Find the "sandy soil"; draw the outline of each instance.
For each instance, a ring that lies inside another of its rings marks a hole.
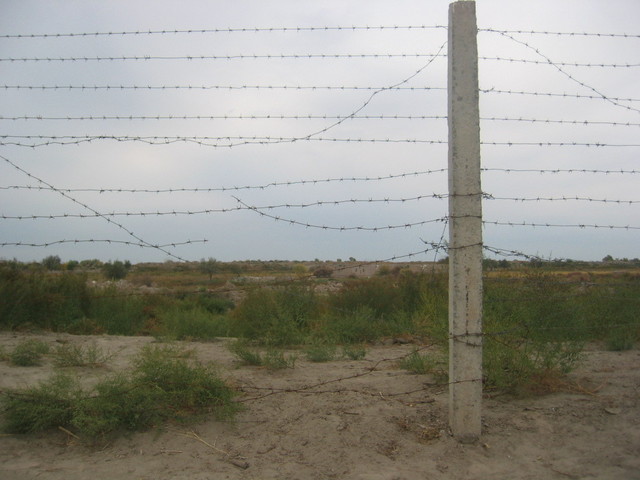
[[[237,367],[223,340],[213,343],[189,343],[202,361],[213,361],[220,365],[222,374],[242,391],[239,398],[246,407],[233,422],[210,421],[189,426],[175,425],[124,436],[101,448],[89,447],[61,430],[37,435],[3,435],[0,439],[0,480],[55,479],[357,479],[361,480],[466,479],[594,479],[621,480],[640,479],[640,351],[607,352],[592,348],[586,351],[582,364],[569,378],[571,385],[561,391],[528,399],[486,398],[484,402],[484,432],[480,443],[462,446],[449,435],[447,425],[447,390],[433,385],[430,376],[410,374],[397,368],[395,359],[410,351],[411,345],[371,346],[364,361],[339,360],[318,364],[299,358],[294,369],[271,371],[256,367]],[[73,369],[87,381],[128,366],[130,358],[151,338],[51,334],[30,336],[55,344],[62,342],[95,343],[113,355],[107,367]],[[0,361],[0,390],[29,385],[49,376],[53,367],[47,359],[41,367],[17,367]],[[7,351],[28,335],[0,333],[0,344]],[[299,390],[295,392],[282,392],[277,389]]]

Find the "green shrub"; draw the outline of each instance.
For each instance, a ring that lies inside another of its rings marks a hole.
[[[57,346],[54,352],[53,357],[54,365],[61,367],[83,366],[94,367],[102,366],[110,359],[111,355],[104,353],[94,342],[92,344],[85,346],[74,344],[66,344]]]
[[[358,309],[340,314],[327,314],[319,321],[318,328],[319,335],[337,343],[344,343],[348,344],[357,343],[370,342],[382,336],[382,323],[375,316],[374,311],[367,307],[362,307]]]
[[[20,342],[9,355],[9,359],[12,364],[19,366],[33,366],[40,365],[42,356],[49,353],[49,346],[47,343],[37,340],[30,339]]]
[[[2,399],[4,411],[4,430],[13,433],[26,433],[42,431],[59,426],[72,429],[85,438],[95,440],[122,430],[142,430],[169,420],[179,420],[184,421],[207,414],[213,414],[217,417],[228,417],[237,411],[239,405],[233,401],[234,391],[221,380],[211,368],[186,359],[187,353],[170,346],[147,346],[134,361],[134,369],[129,373],[112,376],[100,382],[90,391],[83,390],[71,376],[59,374],[36,387],[6,392]]]
[[[196,306],[192,306],[176,305],[176,306],[160,312],[159,317],[160,325],[157,333],[162,336],[178,340],[187,339],[196,339],[209,340],[218,337],[225,337],[229,335],[229,327],[227,317],[220,315],[214,315],[204,308]]]
[[[104,276],[109,280],[119,280],[124,279],[127,275],[131,265],[128,261],[124,262],[117,260],[113,262],[108,262],[102,265],[102,271]]]
[[[266,344],[277,346],[297,344],[302,341],[312,319],[316,316],[319,306],[316,296],[311,289],[303,286],[289,286],[281,288],[263,288],[250,291],[245,299],[231,314],[231,331],[236,336],[262,341]]]
[[[315,343],[308,346],[304,351],[306,358],[312,362],[319,362],[317,363],[332,361],[336,356],[336,349],[335,345],[333,345],[322,343]]]
[[[361,360],[365,358],[367,351],[365,345],[345,345],[343,348],[343,355],[351,360]]]
[[[271,370],[276,370],[290,368],[294,368],[297,357],[295,354],[287,354],[281,350],[273,348],[269,348],[266,352],[263,358],[264,366]]]
[[[86,275],[67,272],[60,274],[52,274],[42,271],[23,271],[3,265],[0,269],[0,322],[0,328],[14,329],[37,328],[55,330],[64,330],[69,323],[76,319],[85,316],[90,302],[88,289],[86,283]]]
[[[285,354],[282,350],[271,347],[264,354],[254,347],[250,347],[246,341],[241,339],[231,343],[228,348],[243,365],[263,366],[271,370],[275,370],[289,368],[294,368],[297,357],[292,354]]]
[[[623,351],[632,349],[638,335],[638,327],[635,328],[627,326],[612,328],[606,336],[605,339],[605,344],[608,351]]]
[[[134,335],[140,332],[143,328],[147,317],[145,308],[147,299],[145,295],[134,295],[120,290],[114,286],[111,285],[104,288],[96,289],[92,298],[91,305],[88,317],[96,321],[106,333],[116,335]]]
[[[2,398],[2,402],[4,410],[4,421],[3,430],[9,433],[34,433],[61,426],[70,425],[74,414],[74,406],[77,402],[82,392],[77,382],[73,377],[63,374],[57,374],[48,380],[35,387],[31,387],[26,389],[6,392]]]
[[[230,310],[234,305],[232,301],[223,297],[207,293],[203,293],[196,296],[194,300],[194,304],[206,310],[212,314],[223,314]]]
[[[240,339],[230,343],[228,347],[231,353],[244,365],[261,366],[265,363],[260,352],[250,347],[245,340]]]
[[[397,311],[402,309],[402,294],[398,288],[394,283],[393,277],[388,277],[375,277],[348,282],[341,290],[332,295],[330,301],[335,311],[343,312],[347,314],[367,309],[373,317],[378,319],[386,317]]]
[[[420,353],[419,349],[414,348],[411,353],[402,358],[399,363],[399,367],[412,373],[417,374],[424,374],[433,373],[436,368],[436,363],[428,355]]]

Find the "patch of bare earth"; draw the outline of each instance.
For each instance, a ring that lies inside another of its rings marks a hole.
[[[580,367],[562,384],[554,385],[554,394],[522,399],[499,397],[484,399],[484,431],[480,444],[463,446],[450,437],[447,426],[447,389],[434,385],[431,376],[410,374],[397,368],[396,359],[411,351],[411,345],[371,346],[364,361],[337,360],[326,363],[310,363],[301,356],[294,369],[269,371],[259,367],[237,366],[223,340],[212,343],[188,343],[202,361],[218,363],[222,375],[241,391],[238,399],[246,407],[232,422],[209,421],[193,425],[165,425],[148,432],[125,435],[103,447],[89,447],[61,430],[35,435],[4,435],[0,437],[0,478],[4,480],[51,479],[75,480],[96,479],[313,479],[408,480],[432,478],[445,479],[599,479],[618,480],[640,479],[640,350],[622,352],[586,351]],[[64,342],[95,344],[112,354],[107,365],[100,368],[76,367],[72,370],[88,382],[128,366],[130,359],[152,338],[48,334],[31,336],[55,345]],[[49,376],[54,368],[49,358],[40,367],[18,367],[0,361],[0,390],[31,385]],[[0,334],[0,344],[7,352],[28,335],[7,333]]]

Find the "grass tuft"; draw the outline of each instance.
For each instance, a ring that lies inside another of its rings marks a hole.
[[[22,366],[36,366],[41,364],[42,355],[49,353],[49,345],[43,341],[31,339],[20,342],[9,355],[9,360],[13,365]]]
[[[143,430],[167,421],[185,421],[211,414],[217,417],[231,417],[238,409],[238,404],[233,401],[235,393],[216,373],[212,368],[189,359],[190,353],[171,346],[148,346],[134,359],[132,372],[112,376],[100,382],[90,390],[83,390],[72,376],[60,373],[35,387],[7,392],[2,398],[4,413],[4,431],[11,433],[33,433],[57,427],[62,427],[74,430],[83,438],[95,441],[120,431]]]
[[[56,347],[53,353],[54,360],[54,365],[58,367],[72,367],[76,366],[93,367],[99,367],[105,365],[108,360],[113,357],[111,354],[105,353],[94,343],[85,346],[74,344],[66,344]]]
[[[436,365],[435,361],[425,354],[421,354],[417,348],[414,348],[411,353],[400,360],[399,367],[412,373],[417,374],[427,374],[432,373],[436,370]]]

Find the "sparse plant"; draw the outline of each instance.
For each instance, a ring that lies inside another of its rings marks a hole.
[[[228,336],[228,321],[226,317],[222,315],[216,315],[199,306],[189,306],[177,305],[159,313],[159,318],[160,322],[159,335],[179,340],[188,339],[194,339],[209,340],[219,337]]]
[[[313,343],[306,348],[304,352],[307,359],[312,362],[319,362],[317,363],[327,362],[333,360],[336,356],[336,349],[335,345],[328,344],[324,343]]]
[[[264,366],[271,370],[277,370],[289,368],[294,368],[298,357],[294,354],[287,354],[283,351],[279,349],[272,348],[267,350],[263,358]]]
[[[69,375],[60,373],[36,386],[20,390],[6,392],[1,399],[4,408],[4,419],[3,430],[10,433],[35,433],[59,426],[68,426],[73,418],[73,410],[82,392],[77,380]]]
[[[85,346],[77,344],[65,344],[57,346],[54,351],[53,356],[54,365],[61,367],[83,366],[92,367],[99,367],[104,365],[111,357],[111,355],[103,352],[101,348],[94,343]]]
[[[40,365],[42,356],[49,353],[49,345],[43,341],[32,339],[31,339],[20,342],[9,355],[9,359],[12,364],[19,366],[35,366]]]
[[[13,433],[28,433],[41,431],[59,426],[75,430],[80,436],[94,441],[122,430],[142,430],[168,420],[186,421],[207,414],[223,417],[231,415],[238,410],[238,404],[233,401],[234,391],[220,379],[212,368],[187,359],[191,354],[187,351],[169,346],[147,346],[134,361],[132,372],[112,376],[100,382],[91,390],[83,390],[75,378],[65,374],[58,374],[37,386],[26,389],[6,392],[2,399],[4,414],[4,430]]]
[[[426,374],[433,373],[436,367],[436,362],[426,354],[421,354],[419,349],[415,348],[409,354],[400,360],[399,364],[400,368],[407,370],[412,373],[417,374]]]
[[[275,370],[289,368],[294,368],[297,357],[292,354],[285,354],[283,350],[271,347],[264,354],[254,347],[249,346],[246,340],[241,339],[229,344],[229,349],[243,365],[263,366],[271,370]]]
[[[632,349],[635,341],[635,336],[632,328],[626,327],[628,328],[616,328],[610,331],[606,337],[605,342],[606,346],[609,351],[623,351]]]
[[[245,365],[262,366],[264,363],[261,353],[254,349],[250,348],[245,340],[240,339],[230,343],[227,348],[233,353],[240,362]]]
[[[343,347],[343,355],[351,360],[362,360],[366,357],[367,351],[365,345],[347,345]]]

